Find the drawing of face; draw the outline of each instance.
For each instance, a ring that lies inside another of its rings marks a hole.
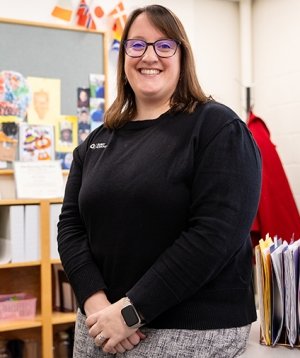
[[[49,110],[49,98],[48,93],[42,90],[38,92],[34,92],[33,99],[33,105],[35,110],[37,114],[40,119],[44,119],[45,118],[47,113]]]

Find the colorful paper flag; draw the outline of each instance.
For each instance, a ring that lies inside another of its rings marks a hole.
[[[111,47],[111,49],[115,51],[119,51],[120,47],[120,41],[114,39],[112,42]]]
[[[71,5],[71,1],[69,0],[58,0],[56,5],[53,10],[51,14],[53,16],[66,21],[70,21],[72,14],[73,10]]]
[[[77,10],[77,25],[85,27],[89,29],[96,29],[96,26],[94,21],[91,15],[89,7],[86,3],[85,0],[81,0]]]
[[[90,12],[93,19],[95,23],[97,30],[107,31],[107,19],[109,17],[104,14],[107,12],[105,8],[104,0],[91,0],[89,3]]]
[[[113,36],[114,40],[120,41],[122,36],[123,31],[127,19],[127,15],[122,2],[119,2],[115,7],[109,14],[114,20],[113,28]]]

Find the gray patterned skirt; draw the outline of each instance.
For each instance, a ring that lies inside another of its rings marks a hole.
[[[158,329],[142,328],[140,329],[147,337],[130,351],[114,354],[104,353],[101,349],[95,345],[93,340],[88,334],[88,330],[85,324],[86,317],[78,311],[75,332],[73,358],[169,358],[228,358],[240,356],[245,351],[250,331],[251,325],[240,327],[227,329],[205,330]]]

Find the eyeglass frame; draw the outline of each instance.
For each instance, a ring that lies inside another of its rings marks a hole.
[[[173,39],[160,39],[154,42],[148,42],[144,40],[140,39],[128,39],[123,41],[124,50],[127,56],[131,57],[132,58],[139,58],[143,56],[146,52],[149,46],[152,46],[156,55],[161,58],[169,58],[175,55],[179,46],[181,45],[181,42],[177,40]],[[166,41],[166,40],[171,41],[173,41],[176,45],[176,47],[173,54],[169,56],[162,56],[158,54],[156,50],[155,45],[157,42]],[[135,56],[129,55],[126,50],[126,45],[128,41],[131,41],[134,40],[142,42],[146,44],[144,51],[141,55]]]

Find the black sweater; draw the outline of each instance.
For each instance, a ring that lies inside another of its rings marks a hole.
[[[203,329],[227,328],[249,324],[256,319],[256,314],[252,286],[252,249],[249,233],[258,205],[261,181],[261,162],[257,146],[245,125],[232,110],[221,104],[211,102],[204,105],[199,105],[193,114],[173,114],[168,111],[155,120],[133,121],[116,130],[110,130],[102,126],[93,131],[86,140],[75,149],[73,162],[67,183],[62,211],[58,227],[58,246],[63,266],[75,291],[81,310],[86,299],[100,289],[104,289],[110,301],[114,302],[127,294],[144,317],[149,327],[164,328]]]

